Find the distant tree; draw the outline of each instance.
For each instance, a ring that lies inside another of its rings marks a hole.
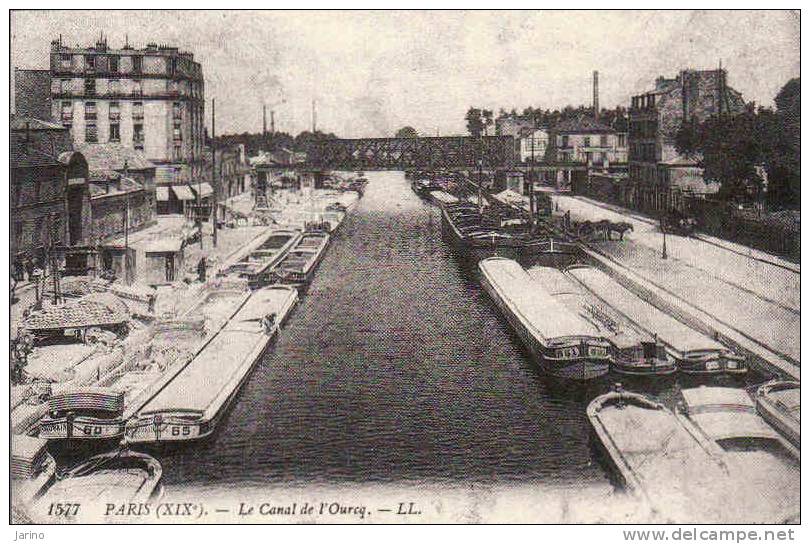
[[[465,116],[467,129],[470,135],[474,137],[478,137],[482,134],[484,126],[483,123],[481,109],[470,107]]]
[[[493,125],[493,111],[484,109],[482,112],[482,120],[484,132],[485,135],[488,135],[488,131],[489,127]]]
[[[410,126],[406,126],[401,128],[396,132],[395,137],[398,138],[418,138],[419,134],[417,130]]]

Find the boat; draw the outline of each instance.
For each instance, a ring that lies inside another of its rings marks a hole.
[[[148,400],[127,424],[125,443],[163,443],[203,439],[213,433],[231,403],[298,300],[298,291],[290,286],[272,285],[257,290],[218,333],[201,349],[193,360]]]
[[[231,266],[225,271],[225,275],[234,275],[246,279],[253,289],[270,283],[274,269],[301,240],[301,232],[296,230],[278,230],[271,235],[258,247],[241,260]]]
[[[537,282],[516,261],[500,257],[492,257],[482,260],[479,264],[482,285],[531,353],[541,370],[552,376],[572,380],[590,380],[609,373],[611,344],[601,336],[597,328],[564,305]]]
[[[789,440],[796,448],[800,448],[800,382],[785,380],[775,380],[764,384],[757,389],[756,396],[756,408],[762,418]]]
[[[458,198],[444,191],[440,190],[432,190],[428,192],[428,199],[432,202],[439,205],[446,204],[450,204],[458,202]]]
[[[639,329],[657,337],[665,346],[668,354],[677,362],[679,373],[695,376],[731,375],[735,377],[747,373],[747,365],[744,358],[735,354],[718,341],[690,327],[637,296],[602,271],[591,267],[573,267],[566,272],[581,284],[593,295],[625,317]]]
[[[421,198],[428,200],[432,191],[441,190],[441,186],[435,183],[431,179],[421,178],[420,179],[416,179],[411,182],[411,189]]]
[[[681,409],[683,413],[701,432],[705,437],[718,445],[725,454],[724,460],[732,473],[741,475],[745,482],[738,492],[757,497],[762,509],[768,509],[771,513],[770,522],[778,522],[799,516],[800,490],[800,451],[784,438],[757,413],[754,401],[745,389],[729,387],[710,387],[702,386],[681,391],[683,402]]]
[[[301,238],[298,243],[279,264],[274,271],[274,279],[278,283],[300,287],[308,285],[311,281],[318,265],[324,256],[330,240],[330,234],[322,232],[306,232]]]
[[[561,270],[550,267],[534,266],[527,271],[532,278],[546,289],[550,295],[594,326],[611,345],[611,370],[617,374],[636,376],[665,376],[674,374],[677,370],[676,362],[666,353],[664,345],[655,336],[637,328],[625,318],[588,293],[577,281]],[[566,270],[579,268],[585,265],[577,265]]]
[[[666,522],[687,523],[728,522],[749,519],[756,513],[750,511],[740,512],[740,506],[758,502],[756,497],[740,497],[739,478],[731,473],[721,448],[702,434],[688,419],[679,417],[662,403],[643,395],[626,391],[618,384],[614,390],[597,397],[588,405],[586,412],[597,446],[621,486],[627,491],[645,502]]]
[[[30,508],[32,516],[52,523],[56,521],[96,521],[109,515],[108,506],[144,505],[159,499],[162,493],[162,467],[156,459],[148,455],[123,449],[119,449],[92,457],[58,473],[56,477]],[[54,503],[64,505],[58,516],[54,517],[53,508]],[[70,506],[79,504],[74,509]]]
[[[100,441],[117,440],[123,437],[125,426],[123,418],[124,400],[124,392],[102,387],[68,387],[53,393],[47,404],[48,413],[38,423],[37,434],[41,439],[56,440]]]
[[[11,439],[10,472],[13,501],[18,504],[24,506],[40,496],[52,483],[55,477],[56,464],[53,458],[47,450],[47,440],[26,435],[12,434]]]

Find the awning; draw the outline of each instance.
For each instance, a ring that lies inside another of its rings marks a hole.
[[[188,200],[195,200],[196,198],[189,187],[186,185],[172,185],[172,189],[179,200],[187,201]]]
[[[169,191],[168,187],[164,186],[156,186],[156,197],[158,201],[169,201]]]
[[[213,194],[213,189],[210,184],[206,182],[201,182],[203,183],[194,184],[193,187],[195,191],[199,192],[200,198],[204,198]]]

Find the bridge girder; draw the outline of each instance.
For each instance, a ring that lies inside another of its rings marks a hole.
[[[480,157],[485,168],[502,167],[511,167],[515,161],[515,142],[511,136],[489,136],[478,138],[461,136],[457,137],[391,138],[334,139],[320,141],[313,144],[308,151],[308,165],[314,168],[342,170],[376,170],[418,168],[431,169],[454,168],[472,168],[477,166]]]

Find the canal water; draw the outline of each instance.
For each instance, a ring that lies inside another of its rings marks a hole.
[[[161,454],[167,491],[176,486],[296,485],[350,483],[530,482],[606,486],[606,478],[600,466],[592,461],[585,410],[588,401],[607,387],[605,383],[569,389],[541,377],[515,337],[478,284],[474,265],[464,262],[442,239],[439,211],[417,198],[401,172],[370,172],[366,194],[341,226],[307,293],[262,361],[258,365],[214,437],[206,443]]]

